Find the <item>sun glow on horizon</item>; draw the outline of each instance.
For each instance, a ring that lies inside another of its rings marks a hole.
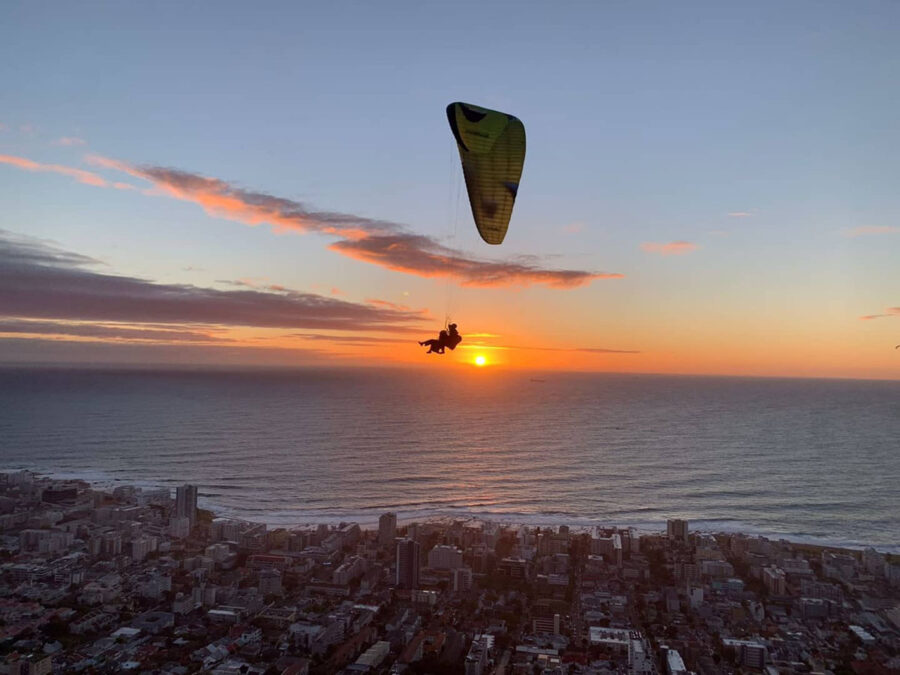
[[[474,362],[475,366],[482,367],[487,365],[487,358],[482,354],[480,354],[475,357]]]

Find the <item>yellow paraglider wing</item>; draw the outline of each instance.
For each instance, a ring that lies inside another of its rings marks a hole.
[[[448,120],[458,146],[470,203],[477,228],[483,240],[489,244],[500,244],[505,237],[518,189],[524,161],[526,145],[524,125],[519,119],[511,115],[456,101],[447,107]]]

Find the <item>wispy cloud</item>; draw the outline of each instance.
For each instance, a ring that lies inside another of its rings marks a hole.
[[[224,363],[284,368],[286,364],[290,366],[321,365],[324,359],[334,359],[340,356],[310,347],[290,348],[281,345],[276,346],[223,343],[178,342],[166,343],[144,341],[69,339],[62,337],[43,336],[22,338],[3,338],[0,362],[39,363],[79,363],[95,367],[97,363],[120,364],[130,367],[156,367],[156,364],[183,365],[193,369],[199,366],[218,366]]]
[[[0,230],[0,316],[21,319],[46,319],[75,321],[174,324],[181,326],[212,325],[364,331],[368,330],[409,331],[426,317],[426,313],[356,303],[277,287],[266,289],[219,290],[188,285],[161,284],[138,278],[105,274],[89,269],[97,260],[62,250],[41,241]]]
[[[409,309],[409,307],[405,305],[399,304],[384,300],[371,298],[368,298],[364,301],[374,306],[380,307],[384,307],[392,309],[404,311]]]
[[[525,346],[521,345],[495,345],[483,342],[464,342],[459,347],[472,350],[485,349],[495,349],[502,350],[556,352],[574,352],[604,354],[639,354],[643,352],[637,350],[630,350],[599,347],[576,347],[572,348],[562,347]],[[469,338],[475,337],[476,333],[466,336]]]
[[[517,261],[495,262],[469,258],[452,249],[442,246],[427,236],[403,233],[391,235],[374,235],[355,240],[347,239],[333,243],[329,248],[355,259],[371,263],[396,271],[427,277],[449,277],[457,279],[463,286],[484,287],[497,287],[515,285],[541,284],[556,288],[575,288],[596,279],[610,279],[621,278],[625,275],[614,273],[597,273],[575,270],[557,270],[545,269],[529,261]]]
[[[414,233],[397,223],[343,213],[314,210],[299,202],[237,187],[224,181],[170,168],[134,165],[107,157],[88,155],[85,160],[91,165],[123,172],[151,183],[153,187],[143,193],[162,195],[200,205],[208,214],[253,226],[268,224],[278,231],[314,232],[339,237],[328,248],[349,257],[396,271],[423,277],[450,277],[467,286],[486,287],[538,284],[556,288],[573,288],[600,279],[619,279],[623,274],[580,270],[561,270],[544,267],[536,258],[498,262],[471,257],[442,245],[432,238]],[[88,185],[126,190],[137,189],[129,183],[111,182],[96,173],[56,164],[44,164],[20,157],[0,155],[0,162],[25,170],[56,173],[69,176]]]
[[[146,166],[139,167],[117,160],[96,155],[88,155],[85,160],[92,165],[124,172],[152,183],[158,194],[197,204],[209,215],[228,219],[254,226],[268,224],[280,230],[330,234],[352,238],[364,237],[374,232],[395,232],[399,226],[393,223],[343,213],[315,211],[298,202],[236,187],[224,181],[170,168]]]
[[[70,147],[75,146],[83,146],[88,144],[84,139],[76,137],[61,137],[54,143],[57,145]]]
[[[136,190],[135,186],[128,183],[116,181],[108,181],[97,173],[63,165],[42,163],[18,156],[0,154],[0,163],[15,167],[27,171],[34,172],[53,173],[73,178],[81,183],[93,186],[123,190]]]
[[[199,331],[185,327],[160,328],[156,327],[136,327],[124,325],[99,323],[65,322],[42,320],[4,319],[0,318],[0,334],[25,334],[37,336],[46,336],[55,335],[75,337],[85,337],[103,339],[114,339],[173,342],[233,342],[234,340],[217,334],[213,329]]]
[[[496,349],[500,350],[521,351],[565,352],[572,353],[578,352],[583,353],[606,354],[639,354],[643,352],[636,350],[623,350],[604,348],[562,348],[540,347],[513,345],[496,345],[463,343],[459,347],[470,350]]]
[[[855,237],[871,235],[879,235],[900,233],[900,226],[859,226],[847,230],[843,233],[848,237]]]
[[[683,255],[697,250],[699,246],[690,242],[682,241],[675,241],[668,243],[663,243],[647,242],[641,244],[641,249],[647,252],[665,256],[674,255]]]
[[[900,307],[890,307],[885,309],[885,313],[880,314],[864,315],[859,317],[860,320],[872,320],[881,318],[894,317],[900,317]]]
[[[67,166],[55,164],[45,164],[37,162],[21,157],[0,154],[0,163],[10,165],[23,170],[34,172],[46,172],[55,173],[71,177],[82,183],[99,187],[108,187],[110,184],[102,177],[95,173]]]
[[[637,350],[625,350],[605,348],[575,348],[570,351],[594,353],[615,354],[639,354],[643,352]]]
[[[335,335],[312,333],[293,333],[288,336],[312,341],[338,343],[339,344],[350,344],[358,346],[369,346],[387,344],[392,344],[411,343],[409,338],[404,339],[384,337],[360,335]]]
[[[583,222],[574,222],[563,226],[562,231],[568,234],[574,234],[583,231],[585,226]]]
[[[734,211],[727,214],[729,217],[736,218],[745,218],[752,217],[753,213],[748,211]]]
[[[340,237],[328,248],[346,256],[397,271],[424,277],[451,277],[468,286],[492,287],[534,283],[560,288],[576,287],[598,279],[622,278],[622,274],[585,271],[548,269],[533,261],[494,262],[466,256],[440,244],[432,238],[414,233],[397,223],[349,214],[315,210],[299,202],[239,188],[221,180],[168,168],[140,166],[91,154],[86,161],[96,166],[118,170],[151,182],[158,193],[200,205],[208,214],[254,226],[268,224],[281,231],[315,232]]]

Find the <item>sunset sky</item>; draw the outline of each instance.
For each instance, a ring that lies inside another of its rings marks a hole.
[[[469,366],[482,354],[491,368],[831,377],[900,378],[900,106],[900,5],[895,2],[629,3],[367,3],[20,3],[4,5],[0,42],[0,363],[196,364]],[[507,239],[499,248],[483,243],[475,231],[444,106],[458,100],[510,112],[524,121],[529,147]],[[466,339],[452,355],[427,355],[415,342],[436,335],[449,313]]]

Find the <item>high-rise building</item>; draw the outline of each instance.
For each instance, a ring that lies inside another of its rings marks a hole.
[[[175,517],[186,517],[190,519],[191,528],[196,523],[197,511],[197,499],[198,491],[195,485],[186,484],[176,489],[176,502]]]
[[[786,576],[785,571],[777,567],[767,567],[763,569],[763,581],[766,587],[772,595],[783,596],[786,594]]]
[[[136,561],[142,561],[152,552],[157,550],[158,543],[155,537],[141,536],[131,541],[131,557]]]
[[[397,518],[395,513],[389,512],[381,515],[379,521],[378,542],[380,547],[388,548],[392,545],[396,536],[396,530]]]
[[[667,533],[668,539],[687,543],[688,539],[688,521],[679,519],[671,519],[667,521]]]
[[[396,585],[400,588],[412,590],[418,588],[419,580],[420,554],[420,547],[419,543],[410,539],[403,539],[397,542],[396,555]]]
[[[189,517],[174,517],[169,520],[169,535],[174,538],[184,539],[190,536],[191,524]]]
[[[428,567],[435,569],[451,569],[458,568],[463,566],[463,552],[454,546],[442,545],[436,545],[428,554]]]
[[[472,569],[465,567],[451,569],[452,588],[453,592],[460,593],[471,590],[472,586]]]

